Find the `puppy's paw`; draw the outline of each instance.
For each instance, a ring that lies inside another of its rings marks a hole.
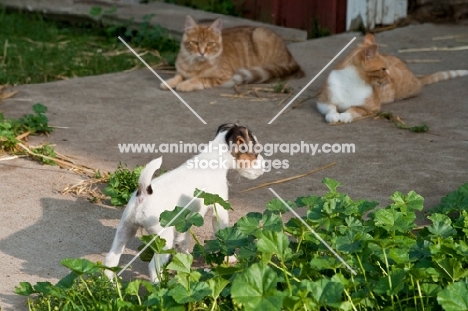
[[[104,272],[107,277],[108,277],[111,282],[115,282],[115,278],[116,274],[113,271],[109,270],[105,270],[105,272]]]
[[[224,260],[226,263],[230,264],[234,264],[238,262],[238,260],[235,256],[231,255],[233,256],[226,256]]]

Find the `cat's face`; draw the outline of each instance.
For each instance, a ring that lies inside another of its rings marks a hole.
[[[391,83],[390,77],[388,73],[387,63],[382,55],[378,51],[378,47],[375,43],[373,35],[367,35],[365,39],[364,43],[361,48],[361,52],[358,54],[358,58],[359,66],[362,70],[365,77],[370,84],[375,85],[381,85],[381,86]]]
[[[187,16],[185,27],[185,32],[182,39],[182,47],[194,60],[203,62],[213,60],[221,54],[222,50],[221,21],[219,19],[213,22],[213,24],[209,26],[197,25],[193,19],[189,16]]]

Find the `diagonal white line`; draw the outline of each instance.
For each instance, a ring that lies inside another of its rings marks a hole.
[[[347,49],[350,44],[357,38],[355,37],[353,37],[349,43],[330,61],[329,62],[316,76],[295,96],[294,97],[274,118],[270,120],[268,124],[274,123],[273,122],[274,120],[287,109],[292,102],[297,99],[298,96],[314,82],[316,78],[322,74],[335,59],[341,55],[343,51]]]
[[[162,234],[166,229],[167,228],[171,226],[171,225],[181,214],[192,202],[198,198],[198,196],[206,189],[202,189],[181,209],[167,224],[167,225],[152,238],[150,242],[145,245],[132,259],[129,263],[122,268],[118,274],[117,272],[117,276],[119,276],[137,259],[150,245],[152,243],[156,240],[156,238]]]
[[[190,107],[182,97],[180,97],[178,93],[173,90],[162,78],[150,67],[140,56],[119,36],[119,40],[130,50],[131,50],[136,57],[156,76],[160,79],[169,90],[188,108],[202,123],[206,125],[207,123]]]
[[[335,256],[349,269],[352,274],[357,275],[357,274],[354,269],[339,256],[320,236],[302,219],[285,201],[271,188],[268,188],[297,218],[298,219],[314,234],[316,238],[330,250],[333,254]]]

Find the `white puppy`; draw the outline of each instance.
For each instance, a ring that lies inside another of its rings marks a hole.
[[[234,168],[243,176],[249,179],[254,179],[263,174],[263,157],[254,151],[258,142],[250,130],[245,127],[234,124],[223,124],[218,128],[216,136],[202,153],[190,159],[174,170],[152,180],[153,173],[160,167],[162,162],[161,158],[156,159],[147,164],[140,176],[138,190],[133,194],[126,207],[116,233],[111,249],[105,258],[105,266],[113,267],[118,265],[121,255],[128,241],[134,237],[138,228],[143,227],[150,234],[160,233],[163,228],[160,224],[159,219],[162,211],[171,211],[177,206],[186,206],[194,196],[195,188],[201,189],[209,193],[217,194],[225,200],[228,200],[228,192],[227,171]],[[165,229],[161,235],[166,241],[166,248],[173,248],[177,245],[182,252],[188,252],[190,234],[178,234],[174,228],[170,227]],[[162,266],[170,260],[170,254],[155,254],[149,265],[150,279],[154,282],[159,282],[158,275]],[[217,208],[217,217],[213,217],[213,227],[214,231],[227,227],[229,223],[228,211],[223,208]],[[201,199],[196,199],[188,208],[199,213],[204,216],[208,209]],[[105,271],[108,277],[113,279],[113,272]]]

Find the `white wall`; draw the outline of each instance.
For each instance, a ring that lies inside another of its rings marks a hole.
[[[400,18],[407,16],[407,10],[408,0],[347,0],[347,7],[346,30],[356,30],[360,22],[368,29],[372,29],[377,25],[391,25]]]

